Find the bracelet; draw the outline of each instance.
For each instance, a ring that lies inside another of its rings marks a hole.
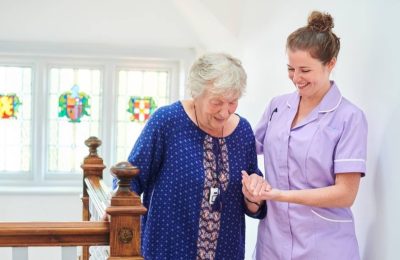
[[[245,197],[245,200],[249,202],[250,203],[257,205],[259,208],[261,205],[261,203],[254,202],[250,200]]]

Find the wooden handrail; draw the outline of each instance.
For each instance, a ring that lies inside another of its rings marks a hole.
[[[139,196],[130,189],[130,184],[133,178],[139,174],[139,169],[133,166],[128,162],[122,162],[117,164],[111,168],[111,173],[117,180],[117,189],[111,194],[104,184],[102,179],[104,166],[103,161],[97,154],[97,148],[101,145],[101,141],[95,137],[91,137],[84,142],[89,148],[90,153],[85,159],[81,167],[84,171],[83,196],[82,194],[83,210],[83,220],[90,220],[93,216],[93,214],[97,214],[95,220],[107,213],[110,220],[110,256],[109,260],[122,259],[126,260],[131,259],[143,259],[140,255],[140,215],[145,214],[147,210],[142,206]],[[89,247],[83,247],[82,254],[82,259],[85,260],[89,259]],[[91,203],[96,212],[90,212],[89,204]]]
[[[118,179],[116,191],[112,194],[102,180],[104,166],[102,158],[97,155],[97,148],[101,145],[101,141],[95,137],[91,137],[84,142],[89,148],[89,155],[85,157],[82,166],[83,171],[82,214],[82,222],[0,222],[0,247],[60,246],[82,246],[81,260],[89,260],[89,246],[110,245],[108,260],[142,260],[140,253],[140,215],[144,214],[147,210],[143,207],[137,194],[130,190],[130,184],[133,178],[139,173],[139,169],[126,162],[119,163],[111,168],[112,175]],[[93,214],[90,210],[90,205],[97,213],[97,221],[90,221]],[[100,217],[107,214],[109,221],[103,221]]]
[[[102,222],[14,222],[0,223],[0,245],[6,247],[17,247],[40,246],[84,246],[107,245],[109,244],[109,235],[110,231],[109,226],[109,222],[104,221]]]

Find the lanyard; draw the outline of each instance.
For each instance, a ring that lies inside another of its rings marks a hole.
[[[220,211],[222,207],[222,203],[223,191],[221,183],[219,177],[223,169],[222,164],[223,166],[222,157],[222,151],[220,142],[224,141],[223,140],[223,133],[224,127],[222,127],[221,134],[221,139],[212,137],[212,150],[215,158],[216,168],[212,175],[213,181],[209,191],[209,202],[211,206],[213,211]],[[193,102],[194,108],[195,118],[197,126],[200,128],[198,121],[196,107]]]

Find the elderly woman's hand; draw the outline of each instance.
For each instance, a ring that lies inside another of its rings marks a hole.
[[[268,181],[262,177],[256,174],[249,175],[244,171],[242,171],[242,185],[243,183],[242,191],[246,199],[250,201],[258,203],[264,200],[271,200],[280,201],[283,195],[283,191],[278,189],[272,188]]]
[[[265,200],[262,195],[266,192],[270,191],[271,187],[267,181],[261,176],[254,174],[248,175],[247,171],[242,171],[242,191],[246,199],[247,199],[252,202],[259,203],[263,200]]]

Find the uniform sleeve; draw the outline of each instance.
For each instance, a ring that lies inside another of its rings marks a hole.
[[[163,160],[164,137],[163,130],[166,127],[162,127],[163,121],[162,113],[156,111],[150,118],[137,140],[130,153],[128,160],[131,164],[139,168],[140,172],[138,176],[132,180],[131,185],[132,190],[141,195],[144,191],[152,186],[156,179]],[[115,185],[115,178],[114,180],[114,187]]]
[[[335,173],[356,172],[360,172],[364,177],[366,170],[367,139],[367,133],[368,129],[367,122],[365,116],[363,112],[359,110],[351,114],[349,118],[345,121],[343,131],[336,147],[334,158],[334,168]]]
[[[264,148],[263,146],[264,142],[265,135],[268,127],[269,120],[271,113],[271,104],[269,104],[266,108],[259,122],[256,126],[254,131],[255,137],[256,150],[257,154],[263,154]]]

